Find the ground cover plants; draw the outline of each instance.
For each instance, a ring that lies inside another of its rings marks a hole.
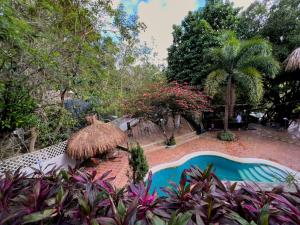
[[[165,196],[161,197],[157,196],[156,192],[150,194],[151,178],[151,173],[147,183],[133,183],[121,189],[115,188],[111,183],[113,179],[108,172],[98,177],[95,171],[72,169],[67,171],[54,169],[47,173],[36,170],[33,179],[16,170],[15,174],[7,173],[0,179],[0,224],[8,224],[12,225],[23,224],[56,224],[67,225],[85,224],[92,225],[101,224],[130,225],[137,224],[174,225],[219,224],[249,224],[253,225],[258,224],[264,225],[271,224],[300,224],[300,191],[298,187],[296,193],[287,193],[280,187],[275,188],[271,191],[256,190],[253,185],[246,184],[239,188],[234,184],[223,184],[211,171],[211,166],[204,171],[194,167],[183,172],[179,184],[170,183],[170,187],[164,187]]]

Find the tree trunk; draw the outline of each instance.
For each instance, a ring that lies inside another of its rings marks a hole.
[[[30,130],[31,134],[31,137],[29,147],[29,152],[33,152],[35,149],[35,145],[38,135],[37,130],[36,132],[36,127],[32,127]]]
[[[66,87],[63,91],[62,90],[60,94],[61,102],[61,107],[64,108],[65,95],[67,91],[67,89]]]
[[[234,108],[236,100],[236,96],[235,91],[236,88],[234,83],[231,84],[230,93],[230,99],[229,114],[229,118],[232,118],[234,115]]]
[[[55,136],[60,130],[62,126],[62,115],[64,107],[65,95],[67,91],[67,89],[66,87],[63,91],[62,90],[60,94],[61,102],[61,106],[60,115],[57,115],[61,117],[57,126],[53,133],[54,133]]]
[[[226,93],[226,102],[225,106],[224,123],[224,131],[227,131],[228,129],[228,125],[229,113],[231,98],[230,100],[231,92],[230,94],[231,90],[232,79],[230,75],[227,82]]]

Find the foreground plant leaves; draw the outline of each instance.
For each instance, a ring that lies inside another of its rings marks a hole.
[[[212,171],[212,165],[203,172],[195,166],[183,172],[179,184],[170,183],[170,187],[164,188],[165,196],[160,198],[155,191],[151,193],[152,174],[150,173],[147,183],[131,184],[124,188],[118,189],[113,186],[108,172],[99,177],[95,171],[90,171],[71,169],[67,171],[51,171],[45,174],[36,170],[33,178],[25,176],[18,171],[13,174],[8,173],[0,178],[0,225],[17,225],[24,224],[43,225],[47,224],[70,225],[211,225],[219,225],[223,224],[238,225],[300,225],[300,188],[296,185],[296,192],[290,193],[284,192],[282,187],[277,187],[267,193],[249,184],[240,185],[238,189],[236,183],[224,183],[218,179]]]
[[[41,212],[37,212],[24,216],[23,219],[24,224],[32,223],[33,222],[37,222],[47,218],[56,216],[56,210],[54,209],[47,209]]]

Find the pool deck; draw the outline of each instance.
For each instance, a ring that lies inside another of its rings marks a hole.
[[[249,158],[257,158],[269,160],[283,165],[297,171],[300,171],[300,140],[291,139],[282,132],[273,132],[272,134],[265,132],[260,129],[255,130],[239,131],[233,131],[237,136],[237,140],[233,142],[229,142],[221,141],[216,138],[218,132],[209,132],[199,135],[189,135],[184,139],[178,137],[180,140],[176,147],[167,149],[163,144],[156,144],[145,148],[145,154],[150,168],[163,163],[175,161],[190,153],[201,151],[214,151],[238,157]],[[128,158],[128,154],[120,154],[120,158],[113,161],[102,163],[96,168],[99,175],[108,170],[112,170],[112,175],[116,177],[116,182],[114,182],[117,187],[121,187],[128,182],[128,175],[129,171]]]
[[[223,153],[234,156],[248,158],[259,158],[273,161],[288,167],[296,171],[300,171],[300,146],[294,143],[290,143],[259,135],[254,131],[236,131],[236,133],[238,140],[233,142],[220,141],[216,138],[217,132],[210,132],[200,135],[196,138],[180,145],[175,148],[171,149],[162,148],[155,151],[146,152],[146,156],[150,167],[163,163],[175,161],[187,154],[199,151],[214,151]]]

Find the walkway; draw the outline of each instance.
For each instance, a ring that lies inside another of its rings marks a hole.
[[[251,127],[255,128],[257,130],[253,131],[253,132],[258,135],[265,137],[272,138],[273,140],[277,140],[292,144],[296,144],[296,145],[300,146],[300,138],[299,138],[295,135],[298,135],[291,132],[287,132],[286,130],[277,130],[270,128],[268,128],[258,124],[251,124]]]
[[[235,133],[237,134],[238,140],[234,142],[228,142],[220,141],[216,138],[217,132],[208,132],[202,135],[197,138],[180,145],[173,149],[169,149],[163,148],[155,150],[157,151],[146,152],[146,156],[151,167],[152,166],[167,162],[175,161],[187,154],[198,151],[215,151],[239,157],[245,157],[260,158],[270,160],[292,168],[292,169],[300,171],[300,146],[258,135],[256,131],[240,131]]]
[[[300,172],[300,146],[298,145],[299,139],[291,143],[289,138],[283,132],[273,131],[278,132],[276,136],[271,131],[265,132],[261,126],[257,130],[239,131],[235,132],[238,138],[238,140],[234,142],[227,142],[221,141],[216,138],[218,132],[208,132],[197,137],[194,132],[190,132],[177,138],[177,142],[179,143],[176,148],[167,149],[159,142],[153,145],[146,144],[145,152],[150,168],[154,166],[162,163],[175,161],[187,154],[198,151],[215,151],[235,156],[242,157],[260,158],[270,160],[291,168]],[[121,187],[128,182],[129,167],[128,162],[128,154],[124,152],[119,155],[119,157],[112,161],[102,162],[97,168],[98,173],[99,175],[108,170],[112,170],[111,176],[116,176],[114,183],[117,187]],[[285,138],[279,138],[281,134]],[[266,133],[270,135],[263,135]]]

